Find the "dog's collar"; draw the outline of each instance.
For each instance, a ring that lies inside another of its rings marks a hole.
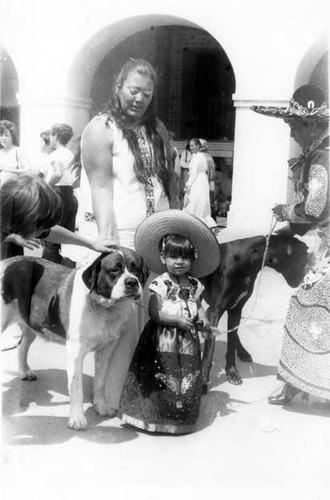
[[[106,298],[103,296],[93,291],[91,291],[89,295],[92,300],[99,305],[105,308],[109,308],[113,306],[116,302],[121,301],[125,299],[130,299],[136,302],[137,302],[142,299],[140,298],[136,298],[130,295],[125,296],[115,299],[117,298]]]
[[[93,291],[91,291],[89,295],[91,299],[99,305],[105,308],[110,308],[116,301],[115,299],[111,298],[108,299],[101,295]]]

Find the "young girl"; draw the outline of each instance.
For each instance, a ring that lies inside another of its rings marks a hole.
[[[143,331],[132,361],[120,401],[119,416],[123,421],[136,427],[150,431],[178,434],[192,432],[198,420],[202,389],[200,342],[199,333],[207,334],[210,329],[200,297],[204,287],[197,278],[211,273],[219,265],[219,247],[215,237],[205,224],[196,218],[179,210],[171,210],[158,213],[146,219],[138,228],[135,239],[136,250],[142,255],[150,269],[162,274],[151,282],[150,288],[149,312],[150,318]]]

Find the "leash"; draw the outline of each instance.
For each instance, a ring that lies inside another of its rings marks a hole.
[[[236,330],[248,321],[249,321],[255,309],[261,285],[262,277],[265,266],[266,259],[269,247],[270,238],[277,224],[277,220],[273,213],[272,217],[269,231],[267,235],[265,236],[266,242],[265,248],[262,261],[260,272],[258,279],[255,298],[253,303],[252,308],[248,316],[235,327],[228,330],[220,331],[217,327],[212,327],[213,334],[216,338],[221,335],[230,333]]]
[[[11,347],[3,348],[2,347],[1,352],[5,352],[16,349],[17,348],[18,348],[22,341],[22,339],[23,335],[22,335],[18,342],[17,343],[17,344]]]

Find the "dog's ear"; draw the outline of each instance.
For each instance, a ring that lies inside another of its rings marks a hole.
[[[127,266],[130,271],[132,270],[132,263],[134,263],[134,267],[135,271],[134,274],[136,274],[139,280],[142,287],[144,286],[149,276],[149,271],[142,257],[135,251],[129,248],[123,247],[119,247],[124,256],[125,260]]]
[[[96,286],[99,273],[101,269],[101,263],[103,256],[104,255],[100,255],[82,274],[82,279],[85,285],[90,291],[91,293]]]
[[[138,277],[142,287],[144,287],[145,283],[146,283],[150,273],[142,257],[140,256],[138,257],[141,259],[141,263],[139,271],[139,275]]]

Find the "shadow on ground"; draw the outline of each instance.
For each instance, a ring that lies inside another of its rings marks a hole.
[[[27,382],[15,377],[8,382],[3,384],[4,390],[2,398],[3,408],[2,426],[3,440],[9,444],[40,445],[49,444],[47,445],[63,443],[77,437],[80,439],[97,443],[115,444],[135,439],[138,435],[135,431],[124,429],[109,425],[110,419],[99,416],[91,405],[85,412],[88,423],[88,430],[80,432],[70,430],[67,426],[69,411],[69,402],[66,371],[57,369],[35,370],[38,380]],[[83,379],[84,387],[84,403],[92,403],[92,394],[93,378],[85,374]],[[49,414],[45,415],[45,408],[49,408]],[[43,413],[37,415],[32,413]]]
[[[216,342],[213,360],[213,363],[210,374],[210,380],[209,389],[213,389],[223,383],[228,382],[225,372],[227,343],[222,340],[217,340]],[[244,379],[257,378],[272,376],[276,376],[277,372],[277,366],[270,366],[254,362],[250,363],[243,362],[236,358],[236,365],[244,384]]]

